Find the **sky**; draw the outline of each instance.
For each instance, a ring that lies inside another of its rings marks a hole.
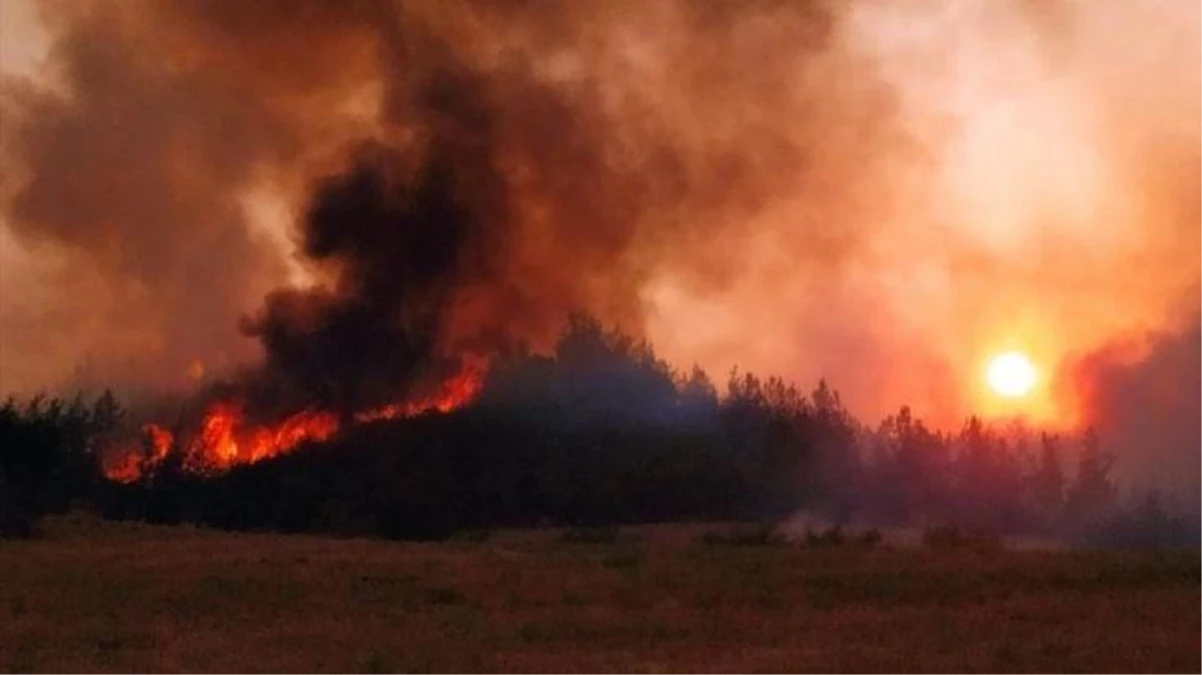
[[[1143,0],[1054,1],[919,0],[909,3],[655,2],[576,5],[553,14],[531,5],[454,3],[304,3],[78,2],[0,1],[0,160],[0,389],[21,393],[112,384],[131,390],[184,390],[265,358],[263,326],[280,305],[264,300],[273,291],[322,285],[371,259],[354,252],[323,257],[305,242],[316,191],[369,145],[384,149],[391,172],[407,175],[415,156],[444,156],[459,174],[473,226],[437,316],[440,351],[486,350],[496,332],[547,345],[569,310],[585,310],[649,340],[674,365],[701,364],[721,383],[732,366],[810,384],[826,377],[856,414],[874,420],[903,405],[949,429],[971,414],[1067,429],[1094,423],[1150,459],[1135,475],[1148,481],[1198,469],[1200,11],[1196,3]],[[1010,349],[1028,354],[1038,374],[1032,394],[1010,400],[989,388],[984,375],[991,357]]]

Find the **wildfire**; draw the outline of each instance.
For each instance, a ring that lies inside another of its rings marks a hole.
[[[182,453],[182,469],[190,473],[209,475],[223,473],[238,465],[249,464],[291,452],[306,441],[324,441],[337,434],[341,426],[339,416],[329,411],[309,409],[293,414],[276,423],[261,425],[247,420],[244,404],[235,400],[220,400],[209,405],[192,440],[184,446],[177,448],[177,438],[173,432],[158,424],[148,424],[141,427],[142,438],[124,449],[109,454],[104,467],[104,474],[114,482],[132,483],[161,466],[173,450]],[[416,416],[430,411],[448,412],[468,403],[478,395],[483,384],[484,363],[473,363],[458,374],[444,381],[433,395],[364,411],[352,416],[356,423]]]
[[[195,473],[221,473],[237,465],[251,463],[289,452],[305,441],[327,440],[337,432],[339,425],[337,416],[329,412],[310,410],[299,412],[272,426],[247,426],[243,406],[238,402],[220,401],[211,406],[203,420],[199,434],[188,447],[185,455],[184,468]]]
[[[449,412],[473,400],[479,393],[483,384],[484,367],[478,363],[467,367],[457,375],[443,382],[438,392],[431,396],[399,404],[392,404],[355,414],[355,420],[361,422],[368,422],[377,420],[416,416],[430,411]]]
[[[132,447],[128,447],[123,451],[109,454],[103,469],[106,476],[113,481],[123,483],[138,481],[146,472],[158,467],[167,457],[174,443],[174,433],[159,425],[151,423],[142,426],[143,439]]]

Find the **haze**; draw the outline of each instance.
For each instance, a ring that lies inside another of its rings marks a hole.
[[[468,180],[497,246],[480,255],[482,272],[458,286],[440,334],[448,351],[475,349],[497,329],[545,345],[570,310],[583,310],[645,337],[678,366],[700,364],[719,381],[732,366],[807,383],[826,377],[856,413],[873,419],[908,403],[921,416],[949,428],[972,414],[1068,429],[1094,424],[1121,449],[1130,481],[1197,491],[1199,455],[1199,44],[1199,7],[1185,1],[824,3],[631,2],[564,5],[556,14],[519,4],[407,3],[404,10],[382,3],[91,2],[4,1],[0,24],[3,222],[0,226],[0,390],[22,393],[116,384],[127,390],[182,390],[262,359],[259,343],[239,332],[240,318],[258,313],[271,289],[309,286],[334,272],[295,246],[315,180],[339,170],[364,141],[402,150],[415,142],[417,124],[445,124],[461,158],[478,146],[467,130],[488,128],[491,155],[505,181]],[[417,74],[447,72],[487,93],[481,128],[413,113]],[[1031,395],[1007,399],[990,390],[984,372],[992,356],[1012,349],[1026,354],[1043,375]]]

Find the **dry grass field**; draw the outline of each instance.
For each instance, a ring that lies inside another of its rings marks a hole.
[[[800,671],[1081,671],[1200,672],[1200,574],[1198,553],[1012,552],[989,547],[896,548],[849,544],[823,548],[661,535],[665,528],[623,532],[613,541],[581,542],[551,533],[501,533],[482,540],[424,544],[243,534],[67,520],[49,523],[42,541],[0,542],[0,669],[11,671]]]

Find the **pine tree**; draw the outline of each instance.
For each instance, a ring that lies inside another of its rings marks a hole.
[[[1066,502],[1066,508],[1071,518],[1079,521],[1095,519],[1103,515],[1113,507],[1117,496],[1117,490],[1109,475],[1115,460],[1113,455],[1102,450],[1099,439],[1094,429],[1089,428],[1082,439],[1082,447],[1078,459],[1076,480],[1069,492]]]
[[[1033,478],[1033,485],[1037,507],[1041,516],[1047,521],[1053,521],[1061,515],[1064,505],[1066,480],[1061,459],[1060,440],[1057,436],[1042,433],[1040,443],[1040,452],[1037,466]]]

